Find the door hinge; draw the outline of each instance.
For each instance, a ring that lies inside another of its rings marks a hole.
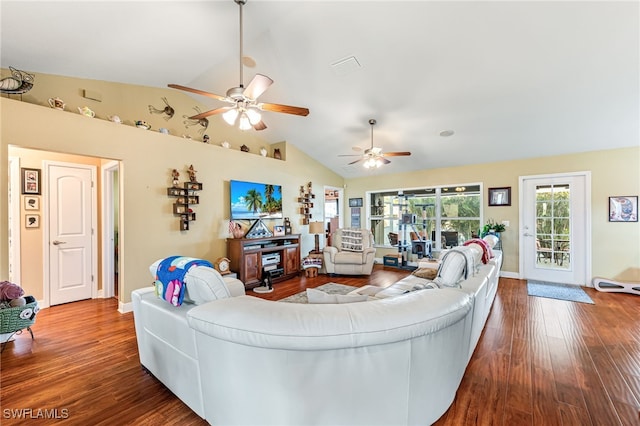
[[[91,282],[94,282],[94,275],[91,275]]]

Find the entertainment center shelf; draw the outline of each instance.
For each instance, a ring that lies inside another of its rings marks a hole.
[[[245,284],[245,288],[250,289],[261,284],[262,280],[263,269],[269,269],[273,282],[282,281],[298,275],[300,266],[300,234],[296,234],[258,238],[227,238],[227,254],[230,260],[230,269],[238,274],[238,278]]]

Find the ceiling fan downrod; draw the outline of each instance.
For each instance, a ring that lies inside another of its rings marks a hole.
[[[243,7],[246,3],[246,0],[233,0],[239,7],[239,42],[240,46],[239,51],[239,56],[240,78],[240,82],[239,87],[242,88],[244,87],[243,82],[243,64],[242,60],[243,56]]]

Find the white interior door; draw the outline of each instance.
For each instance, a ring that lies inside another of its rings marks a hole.
[[[94,267],[94,235],[93,237],[95,207],[92,181],[95,175],[95,167],[82,165],[57,163],[47,163],[48,191],[48,215],[49,287],[50,305],[54,305],[91,298],[93,289]]]
[[[585,173],[556,175],[537,177],[523,177],[520,182],[521,206],[520,270],[524,279],[538,281],[585,285],[589,282],[588,271],[590,267],[590,222],[589,175]]]

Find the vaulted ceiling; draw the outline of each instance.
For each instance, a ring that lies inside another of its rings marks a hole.
[[[275,82],[259,100],[310,108],[309,117],[265,112],[262,117],[269,127],[259,135],[270,143],[286,140],[344,177],[350,177],[579,152],[639,145],[640,10],[638,1],[497,2],[427,1],[274,1],[248,0],[244,8],[244,54],[255,60],[255,67],[244,67],[245,84],[257,73],[269,75]],[[1,1],[1,64],[28,71],[164,88],[171,82],[223,95],[239,83],[239,7],[233,0],[128,2],[94,1]],[[386,151],[412,151],[411,157],[393,157],[391,163],[376,170],[365,170],[361,164],[346,165],[359,157],[342,157],[338,154],[359,154],[371,144],[369,118],[375,118],[374,144]],[[219,101],[193,95],[212,108],[223,106]],[[454,130],[454,136],[440,137],[443,130]]]

